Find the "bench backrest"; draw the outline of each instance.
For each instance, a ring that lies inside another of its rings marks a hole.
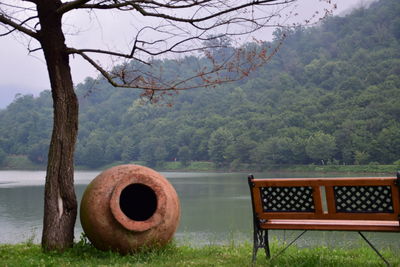
[[[315,219],[319,220],[323,219],[346,220],[372,220],[399,221],[400,211],[400,203],[398,179],[394,177],[380,177],[344,178],[321,178],[255,179],[250,175],[249,180],[254,214],[258,220],[283,219]]]

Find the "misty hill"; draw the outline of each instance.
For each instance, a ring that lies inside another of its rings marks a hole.
[[[114,89],[102,79],[89,78],[76,88],[80,101],[80,126],[76,157],[76,164],[96,167],[115,161],[144,161],[149,165],[177,159],[185,163],[189,161],[212,161],[220,165],[238,166],[242,163],[264,166],[271,164],[288,164],[331,163],[350,164],[391,163],[400,159],[400,2],[396,0],[383,0],[373,3],[369,8],[361,8],[344,17],[330,17],[321,25],[311,28],[300,28],[290,32],[281,50],[270,62],[246,79],[239,82],[221,85],[215,88],[198,89],[183,92],[172,98],[173,106],[144,104],[139,99],[140,92],[130,89]],[[28,95],[18,97],[4,110],[0,111],[0,155],[28,155],[33,162],[45,162],[51,128],[52,105],[50,92],[45,91],[37,98]],[[199,58],[190,57],[180,66],[183,70]],[[162,62],[166,68],[173,65],[172,61],[166,60]]]

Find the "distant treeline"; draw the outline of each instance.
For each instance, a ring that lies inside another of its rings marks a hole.
[[[140,101],[139,92],[131,89],[113,89],[103,78],[95,79],[89,78],[76,88],[80,101],[80,119],[79,138],[76,150],[76,164],[94,168],[116,161],[130,162],[140,160],[151,166],[167,161],[179,160],[184,164],[194,161],[212,161],[218,165],[234,167],[244,163],[264,166],[275,164],[390,164],[400,159],[400,0],[382,0],[373,4],[368,8],[361,8],[344,17],[330,17],[320,26],[309,28],[299,28],[290,32],[278,54],[267,64],[244,80],[211,88],[186,91],[171,98],[173,105],[159,104],[144,104]],[[0,161],[7,155],[28,155],[33,162],[45,163],[52,123],[52,103],[50,91],[43,91],[37,99],[32,96],[19,96],[4,110],[0,111]],[[171,60],[164,60],[159,63],[163,68],[176,72],[190,71],[192,65],[205,58],[187,57],[179,64]]]

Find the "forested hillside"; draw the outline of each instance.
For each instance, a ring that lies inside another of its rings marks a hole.
[[[310,28],[299,28],[290,32],[278,54],[267,64],[244,80],[211,88],[185,91],[159,104],[141,103],[138,91],[130,89],[114,89],[102,79],[89,78],[76,88],[80,101],[80,120],[79,137],[76,153],[76,164],[95,168],[116,161],[130,162],[140,160],[151,166],[167,161],[178,160],[186,164],[190,161],[212,161],[221,166],[236,167],[243,163],[265,166],[273,164],[351,164],[392,163],[400,159],[400,0],[383,0],[373,3],[369,8],[361,8],[344,17],[330,17],[321,25]],[[0,161],[6,155],[28,155],[31,160],[38,163],[45,163],[51,128],[52,105],[50,93],[45,91],[38,97],[20,96],[4,110],[0,111]],[[178,66],[172,60],[166,60],[161,63],[165,69],[172,68],[188,69],[198,58],[190,57]],[[174,105],[168,105],[171,99]]]

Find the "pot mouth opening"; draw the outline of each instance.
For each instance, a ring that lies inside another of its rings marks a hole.
[[[158,203],[156,194],[152,188],[144,184],[137,183],[127,185],[121,192],[119,202],[120,208],[123,213],[130,219],[134,221],[145,221],[152,217],[155,212],[156,212]]]

